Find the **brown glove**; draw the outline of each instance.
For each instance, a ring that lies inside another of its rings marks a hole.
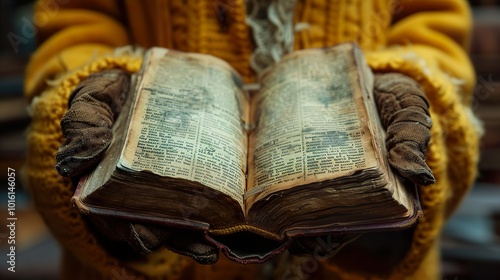
[[[130,77],[123,70],[113,69],[100,72],[92,75],[87,79],[79,84],[70,96],[68,103],[68,110],[61,120],[61,127],[65,140],[61,145],[56,155],[56,159],[57,163],[56,168],[60,175],[73,177],[88,173],[102,158],[104,152],[111,142],[112,138],[112,126],[122,106],[130,84]]]
[[[436,181],[430,169],[425,162],[425,155],[430,137],[430,129],[432,125],[432,121],[429,115],[429,104],[419,84],[412,79],[402,74],[396,73],[375,74],[374,95],[382,122],[386,130],[386,146],[389,153],[389,162],[392,167],[397,170],[400,175],[419,185],[430,185]]]
[[[92,224],[94,225],[106,240],[105,244],[107,244],[111,251],[119,252],[121,257],[125,253],[129,253],[132,248],[132,254],[147,254],[162,246],[167,248],[172,251],[189,257],[201,264],[212,264],[218,261],[219,251],[215,246],[203,241],[203,233],[176,229],[175,230],[167,229],[152,225],[145,225],[133,223],[123,220],[91,217]]]
[[[80,176],[89,172],[99,163],[112,139],[112,126],[122,106],[130,85],[130,77],[124,71],[117,69],[103,71],[92,75],[78,85],[69,97],[68,110],[61,120],[62,132],[65,138],[56,155],[56,169],[61,176],[75,177]],[[201,238],[197,234],[165,229],[156,226],[135,224],[123,220],[113,219],[105,219],[91,218],[92,223],[104,237],[113,241],[117,244],[125,244],[136,252],[142,254],[148,253],[164,245],[173,251],[190,257],[199,263],[206,264],[215,263],[218,258],[218,248],[200,242]]]

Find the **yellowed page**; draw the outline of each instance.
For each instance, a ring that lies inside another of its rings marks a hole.
[[[245,104],[248,100],[240,88],[239,78],[226,63],[218,59],[203,55],[181,53],[160,49],[144,62],[150,64],[139,86],[139,93],[126,145],[120,163],[122,167],[138,171],[144,170],[163,176],[181,178],[202,183],[204,185],[229,195],[243,205],[242,199],[245,188],[246,155],[247,137],[242,125],[247,114]]]
[[[339,51],[337,47],[336,51],[328,50],[310,50],[290,55],[262,76],[261,90],[253,102],[254,120],[257,124],[257,129],[250,135],[248,187],[246,198],[251,202],[272,192],[305,184],[339,177],[359,170],[378,165],[370,142],[372,138],[367,124],[367,113],[363,104],[362,89],[352,53]]]

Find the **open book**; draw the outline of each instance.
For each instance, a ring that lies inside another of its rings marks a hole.
[[[260,76],[258,84],[244,85],[238,74],[226,62],[208,55],[185,53],[159,48],[150,49],[145,56],[141,71],[133,78],[132,89],[114,127],[114,138],[101,164],[87,177],[81,180],[72,201],[84,212],[93,215],[107,215],[203,232],[205,238],[220,247],[229,258],[242,262],[261,262],[286,249],[293,237],[407,228],[415,223],[421,213],[414,186],[404,186],[387,164],[383,132],[372,95],[373,75],[365,62],[361,51],[353,44],[342,44],[329,48],[299,51],[288,55]],[[251,235],[253,242],[234,241]]]

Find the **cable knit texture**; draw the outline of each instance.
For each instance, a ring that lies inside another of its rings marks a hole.
[[[249,83],[257,78],[250,66],[250,57],[255,46],[245,20],[246,10],[244,0],[209,0],[93,1],[73,0],[54,8],[55,1],[45,0],[37,3],[37,13],[46,13],[48,20],[37,26],[41,44],[26,70],[25,93],[31,105],[33,119],[28,136],[29,151],[26,167],[31,193],[37,208],[64,249],[64,278],[97,279],[119,279],[122,275],[146,278],[227,279],[238,274],[244,279],[258,277],[261,266],[240,266],[222,259],[214,266],[198,266],[186,258],[164,250],[152,254],[142,261],[128,262],[112,255],[106,250],[83,217],[69,202],[75,188],[70,181],[58,175],[55,169],[55,154],[63,139],[59,122],[67,108],[68,97],[74,87],[92,73],[112,68],[120,68],[132,73],[140,69],[141,57],[133,54],[111,54],[115,48],[130,44],[137,44],[145,48],[157,45],[184,51],[212,54],[229,62]],[[424,216],[415,229],[409,250],[400,262],[382,275],[367,274],[362,267],[352,271],[337,264],[334,259],[321,261],[315,273],[330,278],[335,275],[351,279],[400,279],[404,278],[423,279],[438,278],[437,239],[444,223],[470,188],[476,175],[479,134],[475,119],[469,107],[475,82],[473,69],[466,53],[468,45],[471,20],[467,2],[460,0],[435,1],[431,0],[376,0],[372,1],[352,0],[300,0],[294,12],[295,35],[294,49],[330,46],[340,42],[355,41],[361,46],[372,69],[378,72],[399,72],[412,78],[421,85],[430,103],[430,112],[433,124],[426,160],[436,179],[436,184],[419,188]],[[303,264],[305,259],[292,257],[284,259],[285,267]]]

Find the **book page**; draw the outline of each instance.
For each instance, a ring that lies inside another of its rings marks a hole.
[[[242,199],[245,188],[246,154],[247,137],[242,125],[247,115],[247,98],[241,89],[240,79],[226,63],[209,56],[168,51],[165,55],[153,55],[150,61],[144,63],[150,63],[139,86],[139,93],[126,146],[121,161],[123,167],[139,171],[144,170],[163,176],[181,178],[197,182],[231,196],[242,205]]]
[[[254,196],[253,200],[279,190],[305,184],[339,177],[377,164],[370,142],[371,138],[367,122],[367,115],[364,109],[361,87],[353,57],[345,52],[326,50],[310,50],[290,55],[262,76],[262,89],[252,105],[257,128],[250,137],[249,183],[246,198]]]

